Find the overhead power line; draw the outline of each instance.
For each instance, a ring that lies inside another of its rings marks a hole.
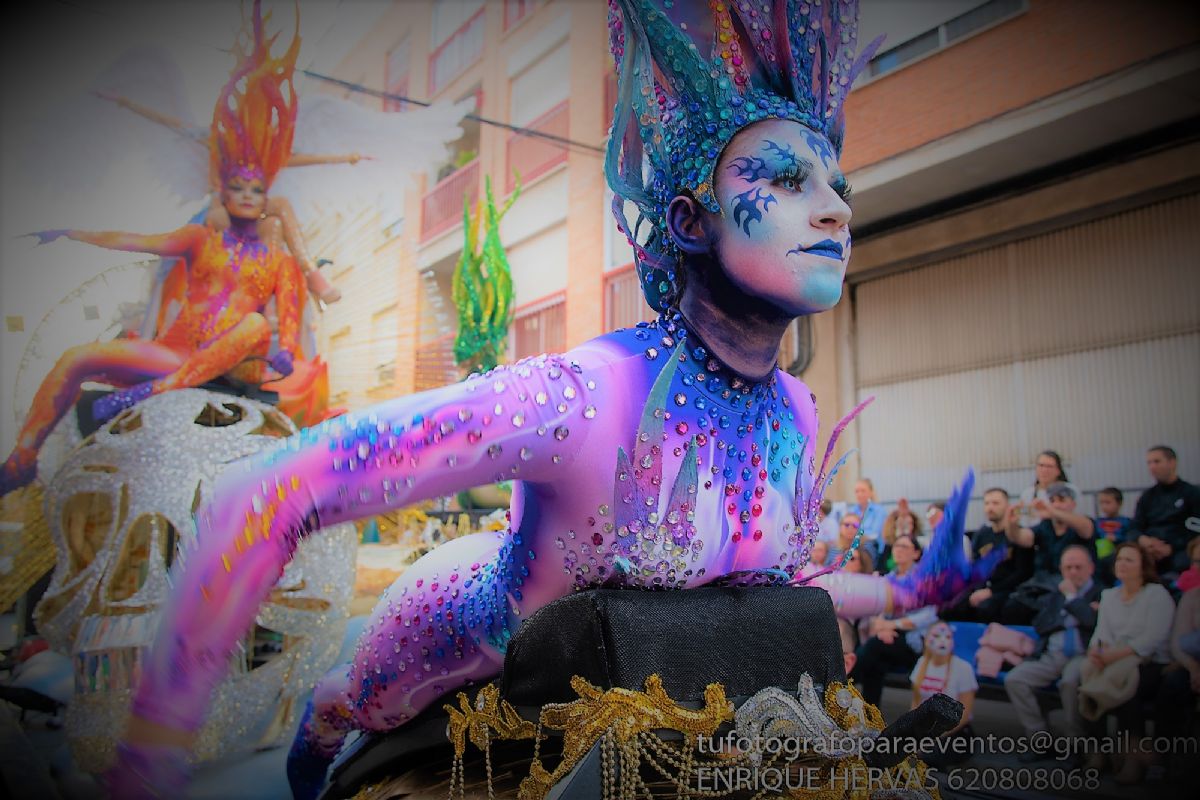
[[[539,138],[569,147],[597,154],[603,154],[604,148],[596,146],[526,127],[514,125],[485,117],[473,113],[465,115],[465,118],[531,137]],[[308,77],[326,82],[354,92],[365,94],[384,100],[399,103],[407,103],[422,107],[431,107],[433,103],[418,100],[405,96],[374,89],[349,81],[315,72],[307,69],[301,69],[301,73]]]

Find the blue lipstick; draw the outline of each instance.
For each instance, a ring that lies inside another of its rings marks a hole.
[[[841,244],[831,239],[827,239],[806,248],[800,246],[787,252],[787,255],[802,253],[826,257],[832,259],[841,260],[843,256],[843,248]]]

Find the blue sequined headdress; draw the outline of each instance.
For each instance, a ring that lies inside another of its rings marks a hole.
[[[823,135],[840,155],[844,124],[843,103],[857,74],[873,54],[878,40],[856,58],[857,0],[609,0],[610,43],[618,73],[618,98],[604,167],[615,196],[613,208],[619,227],[633,245],[643,292],[652,309],[663,311],[678,301],[678,254],[666,229],[665,208],[676,195],[688,191],[710,211],[720,212],[713,190],[713,171],[724,147],[739,130],[757,121],[772,118],[794,120]],[[627,199],[639,208],[638,222],[631,228],[622,208]],[[649,227],[639,236],[641,224]]]

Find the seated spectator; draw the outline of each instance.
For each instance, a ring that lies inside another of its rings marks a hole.
[[[945,507],[945,502],[937,501],[930,504],[926,510],[925,515],[927,530],[918,536],[918,540],[924,549],[928,547],[933,533],[944,517]]]
[[[972,561],[987,555],[995,546],[1006,546],[1007,550],[1005,557],[996,567],[985,585],[973,591],[945,612],[944,616],[950,619],[987,623],[1000,621],[1003,608],[1013,590],[1034,575],[1034,553],[1032,549],[1007,546],[1006,518],[1009,506],[1009,495],[1005,489],[994,487],[984,491],[983,502],[986,523],[971,535]]]
[[[1078,718],[1076,707],[1081,668],[1086,658],[1086,647],[1096,626],[1098,602],[1103,588],[1093,580],[1095,566],[1088,551],[1080,545],[1071,545],[1064,550],[1060,562],[1061,580],[1056,591],[1045,599],[1034,620],[1034,626],[1039,638],[1033,655],[1007,673],[1004,687],[1027,737],[1049,729],[1038,702],[1036,692],[1060,679],[1059,693],[1069,724]],[[1023,764],[1044,758],[1046,753],[1030,749],[1018,756]]]
[[[937,620],[936,606],[928,606],[898,618],[883,616],[873,618],[867,623],[863,641],[856,652],[856,664],[851,677],[858,683],[864,699],[868,702],[878,705],[882,694],[883,682],[887,672],[893,669],[911,670],[923,648],[924,631]],[[893,556],[897,562],[898,575],[906,574],[920,557],[920,550],[912,536],[898,537],[893,549]]]
[[[838,519],[830,515],[833,508],[832,500],[827,499],[823,499],[818,510],[818,522],[819,528],[818,539],[827,542],[831,542],[837,540],[838,528]]]
[[[1183,737],[1187,734],[1188,722],[1200,691],[1200,586],[1185,591],[1176,610],[1171,633],[1170,648],[1171,663],[1164,669],[1154,702],[1155,735],[1162,737]],[[1147,766],[1158,760],[1153,753],[1146,758]],[[1200,536],[1191,543],[1200,543]],[[1199,546],[1191,550],[1200,550]]]
[[[809,563],[814,566],[825,566],[829,558],[829,547],[826,541],[819,539],[813,543],[810,553],[810,559]]]
[[[858,516],[863,533],[863,541],[871,546],[874,555],[879,552],[879,544],[885,513],[882,506],[878,504],[873,484],[869,478],[862,478],[856,482],[854,489],[856,503],[847,510]]]
[[[1094,539],[1098,566],[1102,581],[1110,585],[1115,581],[1112,571],[1112,563],[1116,545],[1127,539],[1127,533],[1132,520],[1120,514],[1124,496],[1117,487],[1108,487],[1097,492],[1097,503],[1099,514],[1094,520],[1096,530]]]
[[[838,535],[835,541],[829,545],[829,566],[836,566],[846,551],[853,545],[855,537],[857,536],[861,521],[858,515],[854,513],[848,512],[843,514],[839,522]],[[864,548],[860,547],[860,553]]]
[[[1127,535],[1132,519],[1121,514],[1124,496],[1120,489],[1113,487],[1107,487],[1097,492],[1097,502],[1099,515],[1094,521],[1097,529],[1096,533],[1097,547],[1102,540],[1110,542],[1114,551],[1115,545],[1127,539]],[[1097,553],[1102,558],[1109,553]]]
[[[1175,583],[1176,589],[1182,594],[1200,586],[1200,537],[1195,537],[1188,544],[1187,551],[1190,562],[1188,569],[1181,573]]]
[[[839,619],[839,631],[843,655],[845,674],[848,676],[854,668],[856,661],[857,636],[854,629],[853,625],[846,620]]]
[[[1049,502],[1038,499],[1033,500],[1033,509],[1044,518],[1033,529],[1020,526],[1018,520],[1019,506],[1010,507],[1006,521],[1006,536],[1014,546],[1034,550],[1035,575],[1018,586],[1011,594],[1001,612],[1001,621],[1005,624],[1029,624],[1033,619],[1042,598],[1054,591],[1061,578],[1058,569],[1063,551],[1072,544],[1082,545],[1094,557],[1095,552],[1093,538],[1095,527],[1092,520],[1076,512],[1077,496],[1074,488],[1064,483],[1055,483],[1047,491]]]
[[[1200,488],[1179,478],[1177,456],[1173,448],[1158,444],[1147,452],[1147,467],[1156,484],[1144,491],[1138,501],[1128,535],[1136,541],[1151,554],[1161,575],[1170,578],[1188,568],[1186,544],[1200,532]],[[1189,519],[1194,520],[1190,529],[1188,523]]]
[[[1128,753],[1115,780],[1123,786],[1140,782],[1146,765],[1145,757],[1137,752],[1137,742],[1144,733],[1140,704],[1155,698],[1159,690],[1163,668],[1169,660],[1170,636],[1175,609],[1171,596],[1158,581],[1152,557],[1133,541],[1118,544],[1113,567],[1120,585],[1102,591],[1096,627],[1087,651],[1087,661],[1082,668],[1074,725],[1090,736],[1103,736],[1107,727],[1105,716],[1111,713],[1116,719],[1118,735],[1128,730],[1132,752]],[[1105,753],[1093,753],[1088,757],[1087,768],[1101,770],[1109,766]]]
[[[1056,483],[1070,483],[1064,469],[1061,456],[1055,450],[1045,450],[1040,453],[1035,461],[1035,481],[1020,494],[1018,504],[1021,509],[1020,525],[1031,528],[1040,521],[1033,508],[1033,502],[1038,499],[1049,502],[1048,491],[1050,486]]]
[[[881,536],[880,548],[876,568],[880,574],[885,574],[893,569],[895,565],[891,555],[891,548],[897,536],[902,535],[909,535],[915,538],[920,536],[921,530],[919,519],[909,506],[906,498],[902,498],[898,501],[897,508],[892,510],[884,520]]]
[[[957,726],[942,734],[943,739],[974,738],[971,725],[975,695],[979,688],[973,666],[954,654],[954,632],[945,621],[937,621],[930,626],[924,638],[924,651],[910,674],[913,695],[911,708],[915,708],[938,692],[958,700],[964,707],[961,719]],[[969,741],[958,745],[947,743],[945,747],[930,748],[923,751],[920,757],[930,766],[944,770],[949,766],[965,761],[972,754]]]
[[[897,536],[892,548],[892,558],[895,566],[887,574],[896,577],[906,576],[913,568],[924,552],[914,536],[910,534]]]
[[[860,635],[860,630],[865,633],[870,620],[849,620],[838,617],[838,621],[844,642],[849,641],[853,651],[856,651],[861,639],[866,637]],[[868,552],[860,547],[842,569],[846,572],[857,574],[871,574],[874,570],[873,560]],[[833,566],[833,560],[831,556],[827,564]],[[850,674],[849,668],[846,675]]]

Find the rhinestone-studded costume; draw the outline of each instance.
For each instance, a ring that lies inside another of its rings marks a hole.
[[[493,481],[516,478],[508,531],[460,537],[436,549],[408,569],[378,603],[351,663],[321,680],[289,759],[289,779],[298,798],[315,796],[345,735],[352,729],[383,730],[400,726],[448,692],[499,673],[508,640],[526,616],[571,591],[590,587],[689,588],[721,580],[784,582],[802,580],[830,467],[832,444],[818,453],[815,400],[800,380],[777,370],[764,382],[750,382],[726,370],[674,309],[681,295],[680,255],[666,230],[665,207],[676,194],[689,191],[713,211],[712,171],[724,145],[744,126],[768,118],[796,120],[826,148],[841,147],[841,103],[864,57],[854,60],[854,0],[613,1],[611,41],[619,72],[619,96],[606,164],[619,224],[632,241],[647,302],[664,314],[657,322],[599,337],[561,356],[542,356],[311,428],[255,462],[230,469],[199,516],[201,546],[180,575],[133,708],[136,717],[173,730],[195,731],[230,653],[299,540],[325,526]],[[987,565],[966,565],[961,544],[962,514],[949,514],[921,566],[905,579],[835,573],[817,577],[846,617],[897,612],[953,598]],[[130,745],[117,776],[120,790],[176,789],[187,779],[182,759],[169,749]],[[649,231],[638,237],[621,212],[622,199],[634,202]]]
[[[134,702],[133,714],[173,729],[194,730],[204,718],[212,687],[227,671],[227,655],[252,624],[256,611],[301,538],[332,524],[500,479],[516,479],[509,532],[473,534],[444,544],[410,567],[377,604],[352,663],[322,680],[296,749],[315,758],[320,777],[349,729],[385,730],[402,724],[449,691],[498,673],[509,636],[527,615],[573,590],[602,585],[681,588],[702,585],[739,571],[757,573],[760,580],[781,581],[795,575],[807,560],[821,477],[815,463],[816,409],[801,381],[778,370],[767,383],[749,384],[724,369],[676,319],[602,336],[564,355],[529,359],[444,388],[400,399],[305,430],[273,451],[229,469],[198,516],[200,545],[180,576]],[[946,586],[934,582],[891,584],[882,577],[839,574],[828,584],[844,614],[859,616],[923,605]],[[157,775],[155,784],[176,785],[184,776]]]

